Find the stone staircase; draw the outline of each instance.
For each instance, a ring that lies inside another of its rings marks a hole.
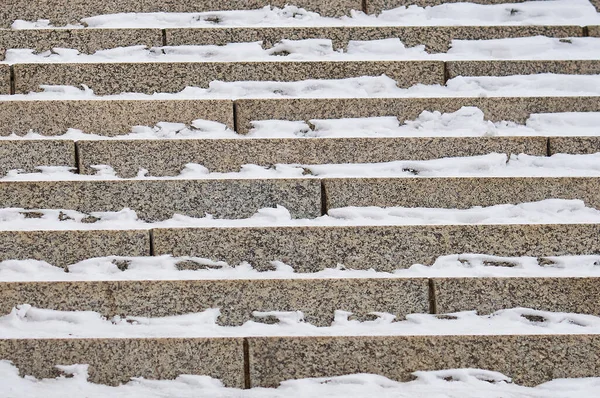
[[[0,181],[0,209],[18,208],[28,218],[40,217],[40,228],[0,230],[0,261],[37,259],[70,272],[72,264],[98,257],[155,257],[168,255],[180,258],[179,269],[206,268],[197,257],[235,265],[246,261],[261,273],[272,269],[274,260],[283,262],[299,273],[314,273],[341,265],[350,269],[392,273],[416,264],[432,265],[442,255],[478,253],[504,257],[532,256],[551,263],[547,256],[600,255],[600,223],[543,224],[357,225],[230,226],[170,227],[164,223],[176,214],[191,217],[213,216],[218,219],[247,219],[263,208],[286,207],[293,219],[315,219],[345,206],[461,209],[555,199],[579,199],[592,208],[600,209],[599,177],[378,177],[305,175],[291,178],[186,178],[178,174],[189,163],[201,164],[211,172],[238,172],[243,165],[379,163],[404,160],[414,161],[504,153],[543,157],[559,154],[593,154],[600,151],[600,138],[569,136],[266,138],[246,138],[254,121],[331,119],[390,116],[412,121],[424,111],[451,113],[467,106],[481,108],[487,120],[523,123],[534,113],[600,112],[600,100],[594,96],[539,96],[340,98],[296,98],[184,99],[103,97],[74,99],[49,99],[20,95],[42,91],[44,85],[88,86],[98,97],[131,93],[177,93],[189,86],[207,88],[211,81],[282,81],[388,76],[401,86],[445,84],[457,76],[500,76],[541,74],[600,75],[600,58],[591,60],[478,60],[167,62],[0,63],[0,94],[15,95],[0,100],[0,136],[25,135],[31,130],[48,137],[0,139],[0,174],[16,169],[33,174],[38,166],[66,166],[76,169],[72,179],[29,178]],[[208,375],[236,388],[273,387],[289,379],[373,372],[403,382],[416,370],[478,368],[502,372],[519,384],[534,385],[557,378],[599,376],[600,336],[592,334],[443,335],[435,331],[425,335],[353,336],[140,337],[1,338],[0,359],[12,360],[24,376],[57,377],[55,365],[89,364],[89,381],[117,386],[135,377],[170,380],[182,374]],[[220,309],[219,325],[238,326],[257,318],[256,312],[302,311],[305,321],[317,326],[331,325],[336,310],[351,311],[358,320],[370,319],[373,313],[389,313],[401,320],[409,314],[445,314],[477,310],[481,315],[516,307],[599,316],[600,284],[596,277],[432,277],[286,278],[163,280],[0,281],[0,309],[4,315],[20,304],[60,311],[96,311],[104,316],[163,317]],[[599,26],[392,26],[238,27],[142,29],[9,29],[14,20],[48,19],[59,27],[93,15],[122,12],[190,12],[251,9],[268,5],[285,6],[283,1],[77,1],[5,0],[0,13],[0,60],[8,49],[72,48],[88,54],[109,48],[139,45],[150,47],[221,44],[262,40],[266,49],[283,39],[331,38],[336,49],[345,49],[349,41],[399,38],[407,46],[424,45],[430,54],[447,52],[452,39],[474,40],[544,36],[556,38],[600,37]],[[239,135],[235,138],[117,139],[135,126],[152,126],[162,122],[192,124],[198,118],[220,123]],[[417,0],[296,0],[295,5],[329,16],[348,15],[351,9],[373,13],[405,5],[433,5],[455,1]],[[94,228],[99,212],[117,212],[131,208],[147,226]],[[76,227],[46,228],[43,223],[43,209],[77,210],[88,218]],[[89,140],[53,139],[72,128],[98,136]],[[119,178],[97,179],[95,165],[110,165]],[[155,178],[135,179],[142,168]],[[120,268],[127,269],[129,260],[115,260]],[[481,4],[496,4],[504,1],[476,0]]]

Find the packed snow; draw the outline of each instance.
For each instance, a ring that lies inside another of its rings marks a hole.
[[[330,18],[291,5],[281,8],[267,6],[261,9],[233,11],[218,11],[195,13],[126,13],[96,16],[82,19],[81,24],[66,26],[70,28],[163,28],[188,27],[235,27],[288,26],[433,26],[474,25],[600,25],[600,17],[589,0],[574,0],[532,1],[521,3],[512,3],[508,0],[506,4],[486,5],[467,3],[452,3],[428,7],[408,6],[384,11],[377,15],[367,15],[360,11],[352,11],[350,17]],[[52,28],[48,20],[29,21],[17,20],[12,25],[12,29],[35,29]]]

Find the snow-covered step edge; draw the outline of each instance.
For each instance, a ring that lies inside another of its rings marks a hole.
[[[489,335],[465,336],[307,337],[268,337],[205,339],[126,339],[18,339],[0,340],[0,357],[14,362],[23,373],[38,377],[54,377],[58,374],[55,365],[89,364],[89,375],[92,382],[114,385],[128,381],[132,377],[143,377],[153,379],[173,379],[181,374],[207,375],[221,379],[226,386],[242,388],[255,386],[275,387],[282,381],[294,378],[318,377],[358,373],[371,373],[383,375],[394,380],[408,381],[415,369],[430,370],[465,368],[480,368],[501,372],[513,378],[516,383],[532,386],[554,378],[599,376],[595,358],[599,355],[600,335],[519,335],[509,336]]]

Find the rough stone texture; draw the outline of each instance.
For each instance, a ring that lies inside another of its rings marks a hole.
[[[392,227],[290,227],[155,229],[153,233],[153,246],[155,255],[170,254],[177,256],[195,256],[225,261],[234,266],[246,260],[258,269],[267,269],[271,267],[270,261],[281,261],[291,266],[298,272],[314,272],[342,264],[348,268],[361,269],[373,268],[379,271],[392,271],[399,268],[406,268],[416,263],[431,264],[437,257],[446,253],[445,228],[438,226],[408,226]]]
[[[318,179],[267,179],[219,180],[215,179],[195,180],[118,180],[0,182],[0,202],[5,207],[15,207],[29,209],[69,209],[87,213],[98,211],[119,211],[126,207],[136,211],[140,219],[151,221],[169,219],[175,214],[181,214],[193,217],[203,217],[208,213],[217,218],[244,218],[252,216],[258,209],[280,205],[286,207],[295,218],[311,218],[321,215],[321,185]]]
[[[147,256],[150,252],[150,235],[148,231],[138,230],[121,230],[117,231],[103,230],[71,230],[69,231],[0,231],[0,261],[13,259],[18,260],[33,259],[45,261],[53,265],[63,267],[90,258],[108,256]]]
[[[405,177],[403,178],[333,178],[323,180],[326,198],[326,209],[354,206],[403,207],[466,208],[477,206],[491,206],[501,204],[531,202],[547,199],[581,199],[590,207],[600,208],[600,178],[572,177],[499,177],[417,178]]]
[[[588,35],[594,37],[600,37],[600,26],[589,26],[587,27],[588,31]],[[591,1],[596,7],[599,11],[600,13],[600,0],[591,0]]]
[[[599,315],[600,311],[597,304],[600,300],[600,287],[599,278],[590,277],[582,278],[435,278],[433,283],[436,301],[436,312],[441,314],[445,313],[476,310],[480,314],[486,314],[506,308],[524,307],[538,310]]]
[[[149,379],[173,379],[182,374],[208,375],[221,380],[226,386],[244,388],[243,340],[238,338],[138,338],[100,338],[98,339],[8,339],[0,340],[0,358],[11,361],[20,369],[21,375],[30,375],[40,378],[53,378],[61,375],[54,365],[89,364],[89,382],[113,385],[129,382],[131,377],[143,377]]]
[[[4,175],[10,170],[21,169],[27,172],[35,172],[37,166],[63,166],[76,167],[75,160],[75,146],[73,141],[59,140],[0,140],[0,175]]]
[[[42,52],[57,48],[65,48],[76,49],[83,53],[91,54],[97,51],[110,48],[143,45],[150,47],[163,45],[162,29],[54,29],[22,30],[0,29],[0,48],[7,49],[31,49],[37,52]],[[0,53],[0,60],[4,60],[4,56]]]
[[[203,119],[220,122],[233,129],[233,105],[231,100],[66,100],[56,101],[0,101],[0,135],[5,136],[13,133],[22,135],[27,133],[31,130],[44,135],[57,135],[64,134],[68,128],[80,129],[85,132],[107,136],[112,136],[130,133],[132,127],[137,125],[152,126],[159,122],[173,122],[190,124],[197,119]]]
[[[600,102],[597,97],[489,97],[485,98],[475,97],[458,97],[456,98],[351,98],[295,99],[291,98],[279,99],[239,99],[235,101],[237,133],[246,134],[252,128],[251,121],[276,119],[283,120],[297,120],[351,118],[385,116],[396,116],[401,122],[415,119],[424,111],[454,112],[465,106],[478,107],[484,112],[486,119],[493,121],[507,120],[523,124],[532,113],[572,112],[600,112]]]
[[[11,92],[10,66],[5,64],[0,64],[0,95],[10,94]],[[0,120],[2,120],[1,116]]]
[[[125,92],[138,92],[151,94],[155,92],[179,92],[188,86],[207,87],[211,81],[294,81],[310,79],[338,79],[365,76],[379,76],[384,74],[397,81],[399,86],[408,87],[418,83],[429,84],[444,84],[444,65],[442,61],[274,61],[259,62],[248,62],[138,63],[22,64],[14,65],[16,93],[27,93],[31,91],[40,91],[41,84],[78,86],[84,84],[91,88],[97,95],[114,94]]]
[[[82,18],[99,15],[129,12],[201,12],[221,10],[232,10],[257,9],[269,5],[276,6],[281,8],[288,4],[288,0],[236,0],[224,2],[220,0],[186,0],[182,1],[160,0],[145,1],[141,0],[112,0],[91,2],[87,0],[55,0],[50,3],[45,0],[4,0],[2,9],[0,9],[0,27],[9,27],[14,20],[19,19],[34,21],[41,19],[49,19],[55,26],[63,26],[70,23],[76,23]],[[294,0],[293,5],[313,11],[325,16],[337,16],[349,14],[350,10],[362,10],[361,0],[336,0],[327,2],[312,0]]]
[[[168,45],[223,45],[229,43],[262,41],[265,48],[269,48],[283,39],[294,40],[311,39],[315,38],[332,40],[334,49],[345,49],[349,41],[357,41],[376,40],[390,38],[398,38],[408,47],[424,45],[429,52],[446,52],[449,48],[451,40],[472,40],[538,36],[559,37],[578,37],[583,35],[583,28],[578,26],[428,26],[339,26],[335,27],[231,27],[166,29],[166,41]]]
[[[381,278],[377,279],[305,279],[235,280],[135,281],[69,282],[30,282],[0,283],[1,311],[6,315],[14,306],[25,303],[42,308],[70,311],[79,310],[97,311],[110,318],[115,315],[157,317],[199,312],[212,308],[220,308],[219,324],[231,326],[238,325],[253,319],[252,311],[302,311],[305,315],[305,320],[315,325],[330,326],[336,310],[348,311],[364,320],[371,312],[384,312],[394,314],[400,319],[411,313],[429,313],[428,281],[424,278]]]
[[[295,164],[362,163],[384,162],[398,160],[422,160],[447,157],[481,155],[494,152],[503,153],[524,153],[546,157],[547,146],[545,137],[446,137],[424,138],[403,137],[399,138],[339,138],[281,139],[230,139],[226,140],[202,139],[176,140],[113,140],[81,141],[77,142],[80,172],[86,174],[95,174],[91,165],[108,164],[122,177],[134,177],[140,168],[148,169],[150,176],[176,176],[188,162],[202,164],[210,170],[219,172],[238,171],[243,164],[256,164],[266,166],[280,163]]]
[[[447,78],[450,79],[460,76],[499,76],[526,75],[546,73],[559,74],[582,75],[589,75],[600,74],[600,61],[596,60],[497,60],[487,60],[483,61],[450,61],[446,63]]]
[[[372,14],[379,13],[384,10],[392,9],[404,6],[416,5],[422,7],[442,5],[442,4],[449,3],[463,2],[463,0],[366,0],[367,9],[366,13]],[[509,2],[506,0],[471,0],[468,2],[479,4],[504,4]],[[528,0],[511,0],[510,3],[520,3]],[[512,8],[518,11],[519,9],[518,5],[514,5]]]
[[[369,373],[382,375],[395,380],[411,381],[411,372],[418,371],[460,368],[476,368],[497,371],[513,378],[515,383],[532,386],[557,378],[600,376],[598,361],[600,353],[600,335],[538,335],[494,336],[404,336],[382,337],[266,337],[248,338],[251,386],[276,387],[283,380],[311,377],[326,377],[358,373]]]
[[[408,267],[417,263],[428,265],[433,263],[438,256],[459,253],[481,253],[503,256],[546,256],[576,254],[600,254],[600,243],[597,238],[600,231],[600,225],[590,224],[571,224],[547,225],[534,224],[530,225],[445,225],[314,227],[213,228],[157,229],[153,232],[154,255],[170,254],[177,256],[195,256],[225,261],[233,265],[246,261],[260,269],[269,268],[271,261],[278,260],[290,265],[299,272],[314,272],[341,264],[349,268],[388,271]]]
[[[582,137],[549,137],[549,154],[551,155],[559,153],[576,154],[592,154],[600,152],[600,137],[594,136],[586,136]]]

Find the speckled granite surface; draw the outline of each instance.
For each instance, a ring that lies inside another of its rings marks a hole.
[[[253,319],[252,311],[302,311],[305,315],[305,320],[316,325],[329,326],[337,309],[351,312],[359,319],[364,319],[372,312],[388,312],[402,320],[407,313],[429,313],[428,281],[424,278],[395,279],[282,279],[250,280],[145,281],[63,282],[28,282],[0,283],[1,313],[6,315],[15,305],[26,303],[42,308],[70,311],[77,310],[97,311],[110,318],[115,315],[157,317],[199,312],[212,308],[220,308],[219,323],[228,326],[239,325]]]
[[[588,26],[588,35],[591,36],[596,37],[600,37],[600,26]],[[600,13],[600,0],[591,0],[593,4],[594,2],[596,6]]]
[[[59,135],[65,133],[68,128],[80,129],[87,133],[92,133],[107,136],[121,135],[130,133],[132,127],[137,125],[152,126],[159,122],[173,122],[190,124],[197,119],[203,119],[220,122],[233,129],[233,105],[231,100],[76,100],[54,101],[37,101],[6,101],[0,102],[0,135],[25,134],[31,130],[43,135]]]
[[[10,68],[8,65],[4,64],[0,64],[0,95],[3,95],[10,94],[11,87]],[[0,52],[0,56],[4,56],[1,54]],[[2,51],[1,48],[0,51]]]
[[[140,168],[148,169],[150,176],[177,176],[187,163],[195,163],[202,164],[210,170],[219,172],[238,171],[243,164],[254,164],[266,166],[280,163],[295,164],[364,163],[385,162],[397,160],[421,160],[448,157],[481,155],[494,152],[503,153],[524,153],[541,156],[546,156],[546,139],[542,137],[447,137],[425,138],[403,137],[399,138],[338,138],[218,140],[211,139],[161,140],[116,140],[78,141],[80,171],[85,174],[95,174],[91,165],[104,164],[110,165],[122,177],[134,177]]]
[[[10,339],[0,340],[0,358],[10,360],[19,368],[22,375],[32,375],[38,378],[54,378],[60,374],[54,365],[89,364],[89,382],[113,385],[127,382],[133,377],[143,377],[149,379],[173,379],[182,374],[208,375],[221,380],[226,386],[244,388],[244,371],[242,339],[232,338],[191,338],[187,339],[165,338],[125,338],[101,339]]]
[[[581,199],[590,207],[600,208],[600,178],[576,177],[557,178],[553,177],[474,177],[408,178],[333,178],[324,180],[327,209],[351,206],[406,207],[465,208],[476,206],[491,206],[501,204],[530,202],[548,199]]]
[[[244,218],[252,216],[258,209],[280,205],[286,207],[294,217],[301,218],[318,217],[321,213],[321,184],[318,179],[267,179],[219,180],[215,179],[195,180],[135,180],[6,182],[0,183],[0,202],[5,207],[16,207],[28,209],[70,209],[87,213],[97,211],[119,211],[126,207],[136,211],[140,219],[150,221],[169,219],[176,213],[194,217],[203,217],[208,213],[217,218]]]
[[[5,175],[9,170],[20,169],[30,172],[36,171],[36,166],[63,166],[76,167],[75,160],[75,145],[73,141],[63,140],[29,140],[25,141],[15,140],[0,140],[0,176]]]
[[[269,5],[282,7],[289,3],[285,0],[232,0],[225,2],[221,0],[186,1],[156,0],[150,1],[128,0],[108,0],[91,2],[87,0],[55,0],[50,3],[44,0],[30,0],[26,2],[19,0],[4,0],[2,9],[0,9],[0,27],[9,27],[14,20],[19,19],[33,21],[40,19],[49,19],[55,26],[63,26],[69,23],[75,23],[83,18],[98,15],[128,12],[199,12],[221,10],[257,9]],[[334,0],[325,2],[313,0],[295,0],[292,4],[327,16],[336,16],[349,14],[350,10],[361,10],[361,0]]]
[[[600,254],[600,243],[597,238],[600,231],[600,225],[586,224],[538,225],[441,225],[357,227],[296,227],[155,229],[153,233],[154,255],[171,254],[177,256],[195,256],[226,261],[233,266],[245,260],[259,269],[269,269],[271,261],[278,260],[290,265],[298,272],[314,272],[340,264],[353,269],[375,269],[379,271],[392,271],[396,269],[405,268],[417,263],[429,265],[439,256],[460,253],[483,253],[502,256],[544,256],[574,254]]]
[[[442,4],[449,3],[463,2],[465,0],[367,0],[367,10],[368,14],[379,13],[382,11],[404,6],[416,5],[422,7],[442,5]],[[523,2],[527,0],[469,0],[470,3],[483,4],[493,4],[516,3]],[[518,4],[512,7],[518,9]]]
[[[54,29],[22,30],[0,29],[0,47],[7,49],[31,49],[42,52],[56,48],[65,48],[76,49],[83,53],[91,54],[99,50],[111,48],[139,45],[152,46],[162,46],[162,31],[158,29]],[[0,60],[5,59],[1,55]]]
[[[580,278],[509,278],[434,278],[437,313],[445,313],[476,310],[480,314],[486,314],[503,309],[521,307],[530,308],[538,310],[599,315],[600,309],[597,304],[600,300],[600,279],[592,277]]]
[[[400,122],[415,119],[424,111],[454,112],[465,106],[474,106],[483,110],[486,119],[494,121],[504,120],[524,123],[531,113],[560,112],[579,112],[600,111],[600,102],[597,97],[489,97],[485,98],[473,97],[464,97],[460,98],[365,98],[281,99],[239,99],[235,101],[236,113],[236,124],[238,133],[245,134],[252,128],[250,121],[275,119],[282,120],[302,120],[336,118],[349,118],[387,116],[397,116]]]
[[[582,137],[550,137],[549,140],[550,155],[559,153],[578,154],[591,154],[600,152],[600,137],[596,136],[586,136]],[[600,132],[600,125],[599,127],[599,134]]]
[[[342,27],[228,27],[202,28],[179,28],[166,30],[166,40],[168,45],[199,45],[262,41],[265,47],[269,48],[283,39],[296,40],[317,38],[322,39],[332,39],[334,49],[346,48],[349,41],[376,40],[390,38],[398,38],[408,47],[424,45],[429,52],[446,52],[452,39],[461,39],[465,40],[488,39],[535,36],[540,35],[552,37],[575,37],[582,36],[584,30],[579,26],[437,26],[433,27],[421,26],[346,26]]]
[[[39,86],[44,84],[77,86],[84,84],[91,88],[97,95],[116,94],[123,92],[138,92],[150,94],[157,92],[179,92],[188,86],[207,87],[209,83],[215,80],[226,81],[293,81],[311,79],[338,79],[365,76],[379,76],[384,74],[393,79],[402,87],[408,87],[417,83],[430,84],[444,84],[444,65],[442,61],[277,61],[260,62],[251,62],[137,63],[20,64],[14,66],[16,93],[26,93],[32,91],[40,91]]]
[[[410,373],[415,371],[463,368],[477,368],[500,372],[512,378],[515,383],[531,386],[556,378],[599,376],[598,359],[600,355],[600,336],[594,335],[523,335],[519,336],[413,336],[373,337],[295,337],[249,338],[250,374],[252,387],[277,387],[281,380],[333,376],[357,373],[369,373],[382,375],[395,380],[408,381],[412,379]]]
[[[513,60],[507,61],[493,60],[495,61],[488,60],[484,61],[454,61],[446,62],[446,69],[448,78],[453,78],[459,76],[501,76],[524,75],[548,73],[557,74],[586,75],[600,74],[600,60]]]
[[[29,259],[42,260],[54,265],[63,267],[88,258],[108,256],[112,255],[119,256],[144,256],[150,254],[150,239],[148,231],[123,230],[119,231],[104,230],[100,231],[0,231],[0,261],[14,259],[24,260]]]

